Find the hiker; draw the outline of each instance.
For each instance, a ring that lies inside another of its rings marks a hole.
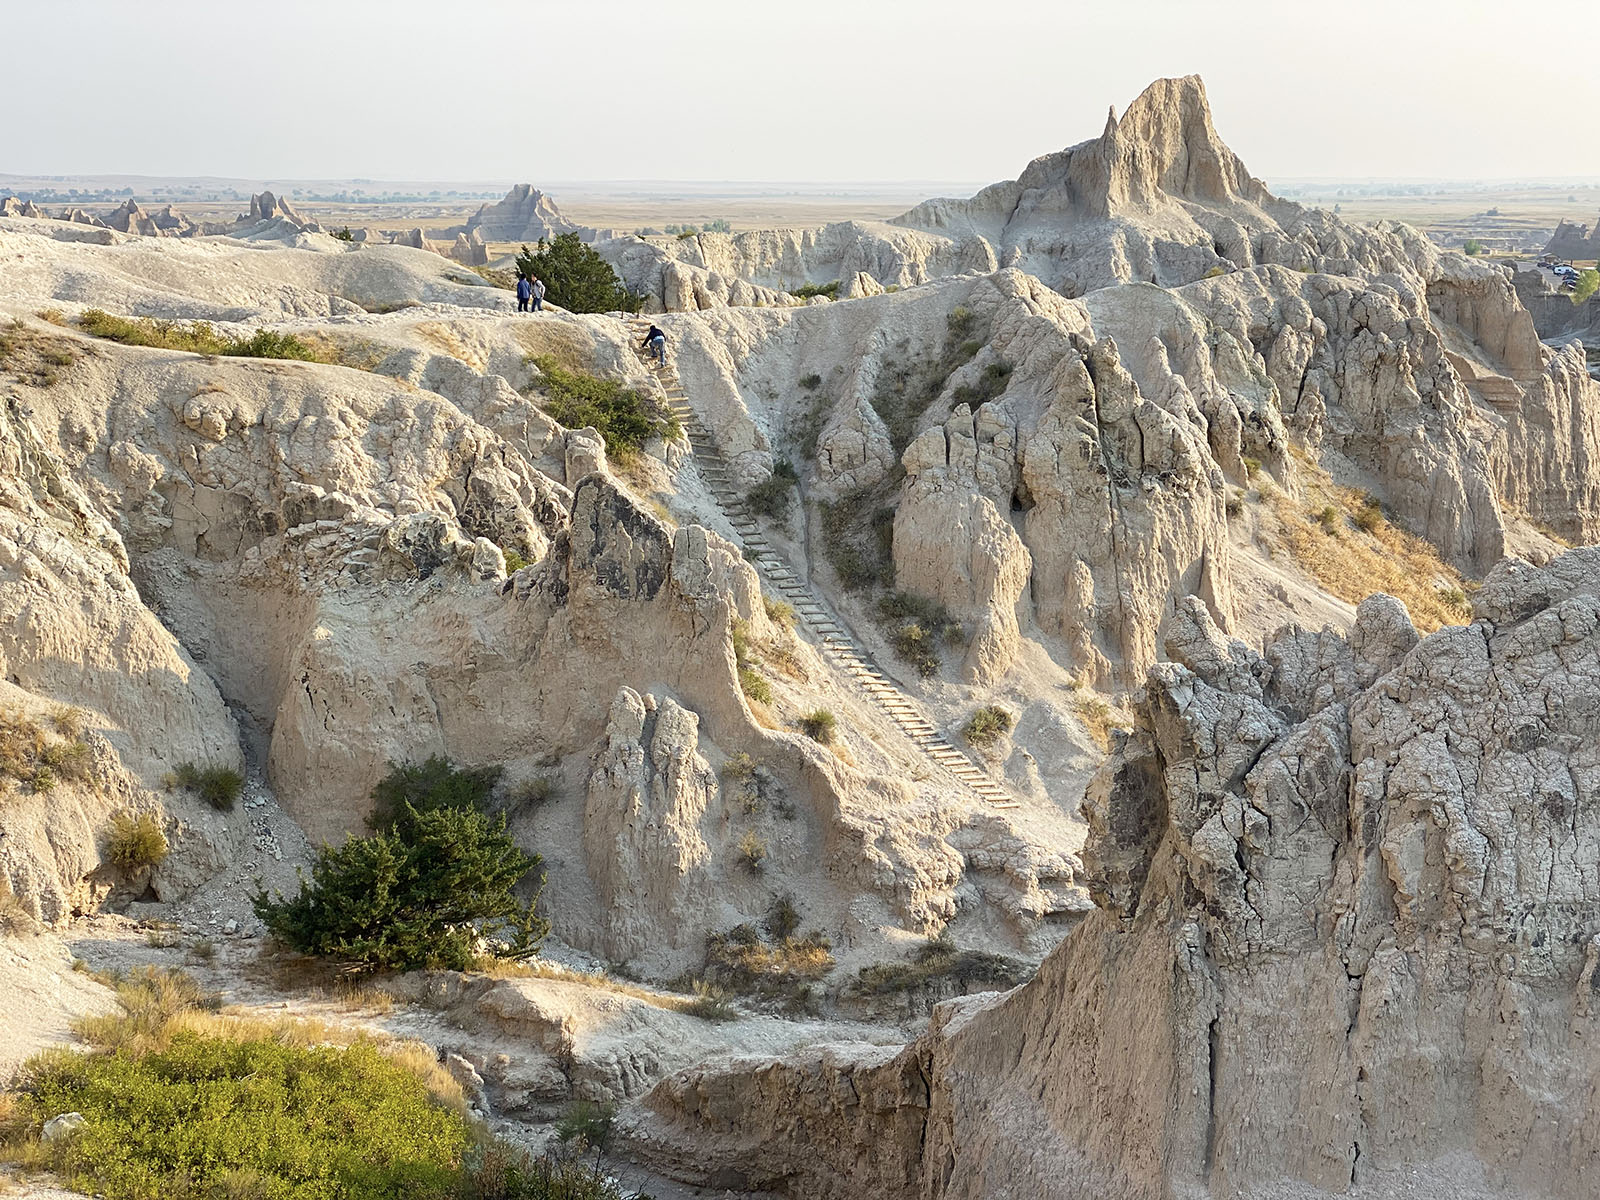
[[[663,368],[666,364],[665,334],[657,325],[651,324],[644,341],[644,346],[646,350],[654,354]]]
[[[546,286],[538,276],[534,275],[531,282],[531,291],[532,311],[537,312],[542,311],[542,303],[546,293]]]
[[[529,302],[532,295],[532,285],[527,277],[519,276],[516,286],[517,306],[517,312],[527,312],[529,308]]]

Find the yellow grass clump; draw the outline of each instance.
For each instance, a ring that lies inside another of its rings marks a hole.
[[[1383,592],[1402,600],[1419,632],[1427,634],[1443,626],[1471,621],[1470,582],[1441,558],[1432,544],[1392,524],[1371,494],[1333,482],[1326,470],[1298,454],[1305,495],[1297,501],[1278,489],[1262,489],[1263,508],[1278,542],[1296,563],[1324,589],[1347,603],[1358,604],[1373,592]]]

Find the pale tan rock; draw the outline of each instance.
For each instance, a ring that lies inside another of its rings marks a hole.
[[[717,1065],[677,1076],[656,1089],[629,1132],[636,1148],[688,1179],[736,1178],[746,1187],[791,1186],[815,1196],[847,1196],[867,1148],[886,1145],[873,1188],[902,1197],[1345,1195],[1454,1195],[1469,1176],[1483,1197],[1555,1197],[1581,1193],[1595,1169],[1591,982],[1596,969],[1595,879],[1582,869],[1600,836],[1590,798],[1599,783],[1595,725],[1600,686],[1600,552],[1572,550],[1544,569],[1508,561],[1489,576],[1471,628],[1447,628],[1417,642],[1401,607],[1385,599],[1363,605],[1361,638],[1340,653],[1330,636],[1287,631],[1264,658],[1221,635],[1201,605],[1187,605],[1170,646],[1186,660],[1152,669],[1134,734],[1121,743],[1085,800],[1093,834],[1084,858],[1100,910],[1076,929],[1029,983],[1005,995],[942,1005],[925,1036],[894,1059],[863,1053]]]
[[[699,922],[693,910],[705,908],[711,899],[710,849],[701,827],[718,792],[717,776],[697,750],[699,718],[668,697],[656,698],[650,709],[633,689],[622,688],[613,704],[602,753],[589,777],[584,816],[584,843],[590,876],[604,905],[602,951],[615,960],[630,960],[646,952],[682,947],[686,935],[699,942]]]

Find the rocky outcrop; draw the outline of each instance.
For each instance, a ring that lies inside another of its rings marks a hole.
[[[1592,870],[1600,827],[1600,552],[1584,548],[1540,568],[1509,560],[1493,571],[1475,602],[1475,622],[1418,639],[1398,602],[1376,596],[1362,605],[1349,639],[1288,629],[1261,655],[1223,636],[1197,601],[1183,605],[1139,704],[1139,723],[1089,788],[1086,861],[1098,910],[1047,959],[1036,979],[1007,995],[944,1005],[926,1036],[902,1054],[723,1066],[676,1077],[653,1092],[636,1144],[695,1146],[691,1179],[728,1178],[817,1197],[850,1195],[849,1155],[909,1119],[920,1152],[891,1154],[877,1190],[899,1197],[1051,1196],[1452,1195],[1470,1178],[1482,1196],[1559,1197],[1585,1192],[1597,1168],[1593,981],[1600,958],[1599,890]],[[927,1081],[897,1104],[868,1103],[908,1076]],[[754,1128],[783,1131],[756,1143]]]
[[[286,197],[277,196],[269,190],[251,197],[249,211],[238,218],[240,224],[249,224],[282,219],[304,227],[310,223],[292,206]]]
[[[33,916],[51,922],[117,895],[124,900],[146,891],[168,898],[203,881],[237,846],[243,820],[208,811],[194,798],[160,794],[162,776],[183,762],[238,768],[241,764],[237,730],[214,683],[144,605],[131,578],[125,544],[25,407],[14,399],[0,406],[0,682],[0,711],[7,726],[50,729],[63,709],[77,709],[84,731],[60,739],[84,747],[70,769],[58,762],[54,786],[26,785],[0,769],[0,876]],[[122,811],[154,813],[164,826],[172,852],[154,871],[121,872],[102,857],[111,818]]]
[[[1032,559],[1021,538],[979,484],[979,445],[992,450],[998,429],[985,428],[981,444],[969,408],[959,406],[945,427],[931,429],[909,447],[905,456],[907,479],[895,516],[893,545],[896,586],[940,601],[971,630],[961,672],[963,681],[985,687],[1003,677],[1015,661],[1022,645],[1015,611],[1031,575]],[[1010,463],[1000,466],[1009,486]]]
[[[589,777],[584,818],[584,845],[589,872],[607,912],[602,952],[618,962],[683,944],[685,935],[699,942],[699,914],[710,901],[712,852],[701,826],[718,791],[716,776],[697,749],[699,718],[668,697],[643,696],[624,686],[613,703],[603,749]]]
[[[41,218],[45,216],[44,211],[34,204],[32,200],[20,200],[14,196],[6,196],[0,199],[0,217]]]
[[[456,261],[469,266],[480,266],[487,265],[488,259],[487,247],[480,231],[475,229],[468,233],[458,233],[448,256]]]
[[[1600,257],[1600,217],[1591,229],[1589,225],[1561,220],[1544,250],[1545,254],[1568,260],[1582,260]]]
[[[131,197],[121,206],[111,212],[105,219],[107,226],[120,232],[151,237],[165,236],[165,232],[145,210]]]
[[[540,239],[549,240],[562,233],[578,231],[580,227],[564,218],[552,198],[530,184],[518,184],[511,189],[501,201],[481,206],[468,220],[465,232],[469,235],[475,233],[484,241],[535,243]]]

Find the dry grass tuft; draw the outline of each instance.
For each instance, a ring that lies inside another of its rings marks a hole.
[[[1125,722],[1119,719],[1107,702],[1097,695],[1077,695],[1074,699],[1075,710],[1086,731],[1097,746],[1103,751],[1110,750],[1112,730],[1128,727]]]
[[[1427,634],[1445,625],[1465,623],[1471,619],[1469,592],[1474,586],[1445,561],[1430,543],[1391,524],[1372,495],[1334,482],[1324,469],[1302,454],[1297,454],[1306,494],[1299,503],[1277,489],[1262,491],[1263,506],[1279,543],[1308,575],[1328,592],[1353,605],[1375,592],[1384,592],[1404,602],[1418,631]]]

